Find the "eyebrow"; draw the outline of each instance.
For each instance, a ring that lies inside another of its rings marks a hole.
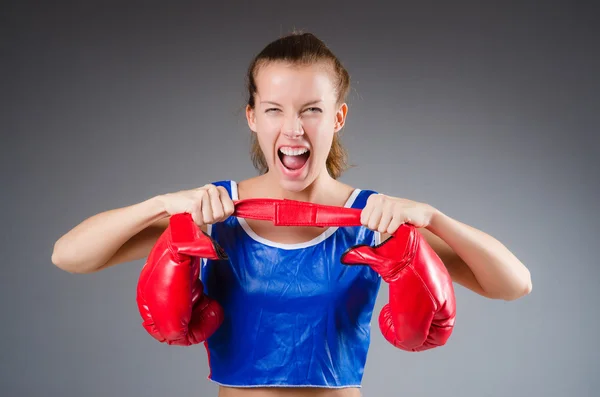
[[[311,105],[318,103],[323,102],[323,100],[312,100],[314,101],[310,101],[302,105],[302,107],[308,106]],[[283,107],[283,106],[276,102],[270,101],[262,101],[259,103],[264,104],[271,104],[277,106]]]

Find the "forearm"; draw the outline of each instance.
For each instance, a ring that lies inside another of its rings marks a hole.
[[[52,262],[61,269],[74,273],[87,273],[92,272],[107,262],[117,251],[121,246],[138,233],[162,218],[168,216],[158,196],[133,205],[103,212],[86,219],[63,236],[55,243],[52,255]]]
[[[470,269],[482,288],[490,298],[509,300],[513,300],[529,293],[532,287],[530,272],[503,244],[488,234],[453,219],[436,210],[427,229],[445,241],[448,245],[466,264]]]

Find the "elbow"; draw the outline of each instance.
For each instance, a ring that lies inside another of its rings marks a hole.
[[[515,289],[512,293],[502,299],[506,301],[514,301],[530,294],[532,290],[532,284],[531,279],[529,276],[526,281],[518,288]]]
[[[69,267],[67,259],[66,261],[66,256],[63,251],[59,249],[58,244],[57,242],[54,247],[53,251],[51,255],[51,261],[54,266],[55,266],[59,269],[65,271],[70,272],[73,270]]]
[[[72,256],[63,251],[59,249],[55,245],[55,247],[51,255],[51,261],[54,266],[61,270],[71,274],[86,274],[91,272],[82,266],[77,264],[77,261],[72,259]]]
[[[507,301],[507,302],[516,300],[526,296],[531,293],[532,289],[532,283],[529,277],[525,280],[517,284],[511,286],[507,286],[494,292],[484,290],[481,294],[485,297],[490,299]]]
[[[59,269],[74,274],[75,270],[68,259],[68,256],[63,248],[61,248],[60,241],[59,239],[54,245],[53,251],[51,255],[51,263]]]
[[[70,264],[64,257],[55,252],[54,251],[51,257],[51,261],[54,266],[63,271],[73,274],[79,273],[76,267],[71,265]]]

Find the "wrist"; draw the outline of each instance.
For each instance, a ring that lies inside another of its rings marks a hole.
[[[431,213],[429,220],[429,224],[424,228],[434,233],[435,234],[437,234],[436,231],[439,230],[439,226],[445,216],[441,211],[431,206],[430,205]]]
[[[154,219],[158,220],[169,217],[169,213],[168,213],[166,204],[165,195],[158,195],[149,199],[145,202],[149,207]]]

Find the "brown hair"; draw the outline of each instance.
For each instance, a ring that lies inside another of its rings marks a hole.
[[[246,76],[248,93],[248,104],[253,110],[255,106],[255,95],[257,91],[255,78],[260,67],[270,62],[281,61],[299,65],[308,65],[316,63],[325,63],[332,67],[335,77],[335,87],[337,94],[337,104],[345,103],[350,87],[350,79],[349,74],[338,59],[321,40],[311,33],[294,32],[278,39],[268,44],[253,60],[250,65]],[[338,134],[334,134],[332,145],[326,161],[326,166],[329,173],[335,179],[339,178],[343,172],[349,168],[347,161],[347,153],[339,141]],[[261,174],[267,172],[268,167],[254,131],[251,136],[251,159],[254,166]]]

